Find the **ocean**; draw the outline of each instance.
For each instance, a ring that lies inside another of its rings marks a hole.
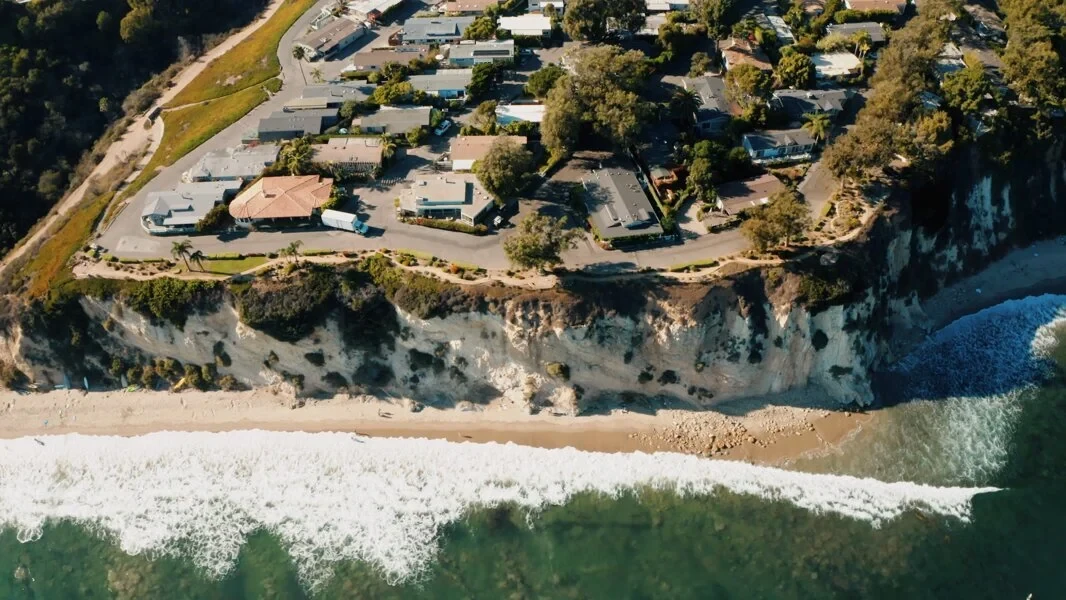
[[[1005,303],[959,321],[937,333],[898,365],[880,393],[888,404],[841,452],[778,469],[666,453],[622,455],[424,440],[370,439],[347,434],[311,434],[252,431],[215,434],[164,432],[133,438],[67,435],[0,441],[0,598],[66,599],[71,598],[827,598],[1055,598],[1066,588],[1066,473],[1066,296],[1046,296]]]

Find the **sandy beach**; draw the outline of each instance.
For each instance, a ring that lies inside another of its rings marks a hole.
[[[747,413],[738,416],[678,409],[657,409],[654,414],[617,410],[607,414],[573,417],[542,414],[530,415],[516,407],[497,402],[464,410],[427,408],[415,413],[399,404],[383,401],[367,396],[339,396],[326,400],[304,400],[302,406],[290,396],[275,390],[268,389],[242,392],[200,392],[164,393],[141,391],[83,392],[75,389],[37,394],[6,393],[0,397],[0,438],[78,433],[98,435],[136,435],[157,431],[223,431],[245,429],[288,431],[342,431],[361,435],[445,439],[457,442],[509,442],[548,448],[570,447],[603,452],[675,451],[774,464],[835,447],[869,417],[854,413],[788,406],[771,406],[747,410],[741,405],[731,405],[731,412]],[[797,405],[799,397],[786,399]]]
[[[445,439],[457,442],[509,442],[548,448],[568,447],[603,452],[674,451],[769,464],[783,464],[800,457],[832,451],[875,419],[876,415],[829,409],[816,390],[798,390],[775,398],[729,403],[712,412],[669,407],[645,407],[642,411],[617,409],[607,413],[575,417],[533,414],[502,401],[443,410],[430,408],[414,412],[401,403],[364,396],[340,396],[325,400],[297,400],[283,391],[269,388],[243,392],[195,392],[168,393],[139,391],[84,392],[72,390],[36,394],[0,393],[0,438],[74,433],[130,436],[156,431],[224,431],[246,429],[289,431],[337,431],[377,436]],[[1045,293],[1066,293],[1066,243],[1053,239],[1015,251],[982,272],[950,286],[921,304],[931,329],[941,327],[962,316],[1014,298]]]

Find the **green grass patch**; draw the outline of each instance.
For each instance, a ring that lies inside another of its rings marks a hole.
[[[73,212],[65,222],[61,222],[49,236],[47,240],[18,273],[17,279],[25,282],[28,295],[33,298],[43,298],[48,294],[49,290],[72,279],[72,275],[66,267],[72,257],[89,239],[96,223],[112,200],[114,193],[106,193],[82,205],[79,209]]]
[[[335,254],[338,252],[334,250],[324,249],[308,249],[310,250],[305,250],[300,253],[303,256],[311,257],[316,256],[322,256]]]
[[[124,196],[129,197],[136,193],[156,175],[159,169],[169,166],[244,116],[267,99],[267,93],[256,87],[244,90],[230,96],[199,105],[164,113],[162,117],[164,121],[164,137],[155,153],[140,175],[123,192]]]
[[[171,108],[223,97],[258,85],[279,75],[281,70],[277,54],[281,38],[292,26],[298,18],[314,6],[316,0],[287,0],[268,21],[229,51],[213,61],[168,104]]]
[[[234,275],[263,265],[267,263],[268,259],[259,255],[258,257],[251,257],[211,260],[204,260],[202,264],[203,268],[202,272],[197,265],[193,264],[190,273],[196,273],[200,272],[212,274]]]

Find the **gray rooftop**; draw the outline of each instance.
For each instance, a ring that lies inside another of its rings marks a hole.
[[[323,125],[323,116],[312,110],[293,112],[275,112],[270,116],[259,120],[258,130],[259,134],[270,133],[293,133],[298,136],[310,134],[315,135],[321,133]]]
[[[378,68],[388,63],[397,63],[406,65],[415,58],[424,58],[429,52],[429,46],[423,45],[406,45],[355,53],[350,58],[352,66],[357,70],[361,69]]]
[[[353,35],[362,35],[363,26],[355,21],[343,17],[335,20],[317,30],[313,31],[298,39],[296,43],[312,49],[321,54],[328,54],[332,52]]]
[[[754,151],[764,150],[794,146],[805,146],[817,143],[814,139],[805,129],[797,128],[797,129],[774,131],[757,131],[743,135],[744,138]]]
[[[251,179],[260,175],[265,168],[276,161],[279,151],[279,147],[272,144],[263,144],[256,146],[240,147],[211,152],[206,154],[186,173],[187,179],[194,181],[199,180],[222,179]]]
[[[303,99],[320,98],[325,98],[330,105],[341,104],[348,100],[365,101],[373,92],[376,86],[368,85],[346,84],[325,84],[323,85],[313,85],[305,87],[301,95]]]
[[[445,70],[430,71],[423,74],[410,76],[409,81],[415,90],[420,90],[426,92],[438,92],[446,90],[464,90],[471,83],[473,69],[447,69]]]
[[[431,107],[385,107],[369,115],[362,117],[359,125],[364,128],[370,127],[379,128],[384,127],[387,133],[397,134],[404,133],[415,127],[429,125],[431,120]]]
[[[607,240],[663,232],[647,194],[634,174],[630,171],[617,168],[595,170],[584,178],[583,182],[586,192],[586,203],[590,216],[600,237]]]
[[[707,115],[699,114],[700,121],[714,117],[713,113],[730,114],[730,105],[727,98],[724,79],[717,76],[703,76],[694,78],[683,78],[683,84],[686,89],[695,91],[699,94],[703,104],[701,112],[707,111],[712,114]]]
[[[224,201],[226,197],[235,193],[242,185],[242,181],[214,181],[208,182],[184,183],[177,185],[174,190],[148,193],[141,218],[155,217],[163,226],[174,227],[193,226],[217,204]]]
[[[781,181],[771,174],[765,174],[750,179],[731,182],[718,186],[716,190],[721,208],[730,215],[735,215],[768,202],[769,198],[775,194],[787,188]]]
[[[515,46],[513,38],[512,40],[494,41],[480,41],[473,44],[464,44],[453,46],[450,50],[448,56],[449,60],[482,58],[513,58],[515,51]]]
[[[885,32],[881,25],[875,22],[854,22],[856,23],[830,24],[827,27],[827,34],[837,34],[849,38],[860,31],[864,31],[868,33],[873,43],[882,43],[886,41]]]
[[[842,111],[850,96],[849,91],[842,89],[831,89],[827,90],[779,90],[774,92],[772,103],[776,109],[783,111],[793,122],[802,121],[805,114],[821,112],[830,112],[834,113]]]
[[[403,23],[404,38],[417,40],[441,38],[453,38],[461,37],[463,32],[474,22],[475,16],[467,17],[447,17],[415,18],[409,19]]]

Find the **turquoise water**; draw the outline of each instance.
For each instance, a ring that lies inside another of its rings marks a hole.
[[[796,465],[797,469],[960,486],[993,486],[1002,490],[977,494],[963,515],[924,487],[916,493],[929,501],[898,509],[890,491],[868,482],[832,484],[796,480],[800,494],[780,491],[789,474],[770,471],[706,472],[715,492],[689,481],[680,493],[640,474],[657,468],[670,482],[693,470],[688,458],[653,464],[500,447],[469,455],[470,463],[514,475],[477,481],[460,446],[454,461],[434,467],[438,446],[421,454],[387,446],[386,459],[417,464],[402,476],[374,463],[342,462],[324,467],[301,458],[286,467],[292,479],[269,478],[285,491],[254,515],[271,526],[246,538],[225,514],[244,514],[259,495],[255,470],[269,468],[253,462],[228,474],[247,482],[197,505],[194,479],[155,456],[107,467],[110,477],[130,477],[99,500],[75,487],[45,507],[37,496],[25,496],[17,506],[0,506],[0,522],[29,521],[61,504],[96,515],[99,533],[65,522],[50,521],[39,531],[22,530],[37,541],[20,542],[14,527],[0,534],[0,598],[955,598],[1056,598],[1066,589],[1066,473],[1066,344],[1058,346],[1058,367],[1037,386],[1019,384],[981,396],[953,394],[889,408],[841,454]],[[1014,340],[980,334],[986,328],[1035,311],[1021,304],[966,325],[966,335],[949,332],[958,346],[986,347],[966,337],[972,333],[1015,357]],[[461,509],[473,485],[506,501],[492,509],[466,509],[426,530],[430,517]],[[358,469],[375,473],[355,480],[366,493],[337,500],[335,487],[305,484],[304,478],[344,479]],[[299,504],[312,516],[326,508],[336,512],[298,522],[267,509]],[[66,465],[51,476],[80,482],[103,463],[80,467]],[[929,365],[905,374],[920,390],[924,378],[943,376]],[[147,468],[166,474],[142,489],[129,482]],[[1016,374],[1029,367],[998,355],[997,367]],[[970,384],[982,385],[980,376],[957,364],[955,370]],[[1011,327],[1027,348],[1034,338],[1033,328]],[[338,558],[346,548],[359,548],[368,562]],[[205,468],[191,454],[174,463],[192,470]],[[0,464],[0,480],[26,476]],[[396,573],[412,563],[421,566],[400,583]],[[1043,330],[1043,351],[1055,358],[1053,341]],[[581,490],[559,483],[568,479],[586,482]],[[557,481],[543,474],[573,468]],[[195,522],[172,516],[198,510]],[[988,355],[972,361],[984,373]],[[249,498],[236,498],[243,485],[249,486]]]

